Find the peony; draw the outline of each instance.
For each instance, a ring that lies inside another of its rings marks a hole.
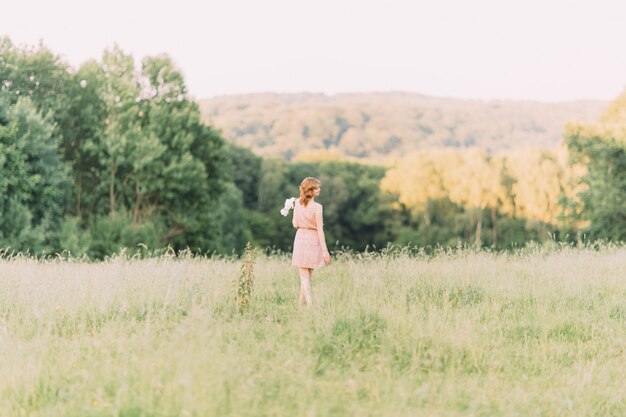
[[[288,215],[290,210],[294,208],[294,205],[297,198],[296,197],[292,197],[285,200],[285,204],[283,208],[279,211],[283,216],[287,216]]]

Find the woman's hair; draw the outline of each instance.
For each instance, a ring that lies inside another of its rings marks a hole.
[[[300,198],[299,200],[302,205],[306,207],[308,203],[314,196],[314,191],[322,184],[317,178],[311,177],[307,177],[301,182],[300,187]]]

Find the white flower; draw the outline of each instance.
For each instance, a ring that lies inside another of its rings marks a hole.
[[[297,198],[296,197],[292,197],[285,200],[285,204],[283,208],[279,211],[283,216],[287,216],[288,215],[290,210],[294,208],[295,202]]]

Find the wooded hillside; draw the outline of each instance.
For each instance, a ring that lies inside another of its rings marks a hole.
[[[487,151],[492,151],[533,147],[553,147],[561,141],[564,125],[569,121],[586,122],[596,120],[609,103],[598,101],[583,101],[556,103],[517,101],[486,101],[440,98],[408,93],[370,93],[329,96],[322,94],[266,94],[224,96],[199,101],[203,118],[223,131],[225,137],[236,144],[250,148],[259,155],[282,157],[289,160],[305,157],[313,153],[320,157],[345,157],[381,161],[389,157],[394,158],[412,150],[434,147],[480,147]]]

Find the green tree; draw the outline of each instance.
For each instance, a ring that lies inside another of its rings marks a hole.
[[[133,58],[115,45],[111,50],[106,50],[100,63],[88,62],[79,71],[80,96],[88,105],[83,108],[88,120],[94,119],[94,129],[83,131],[82,139],[74,149],[75,161],[76,189],[80,190],[84,181],[99,180],[88,198],[95,217],[107,215],[113,219],[118,215],[129,220],[136,230],[152,224],[155,230],[162,230],[160,245],[170,244],[177,248],[191,247],[201,251],[217,249],[219,199],[224,187],[224,157],[220,155],[222,140],[218,132],[202,123],[197,105],[187,97],[183,78],[168,56],[147,57],[143,60],[141,71],[135,68]],[[119,222],[115,221],[100,230],[116,228]],[[118,245],[113,241],[112,245],[101,244],[102,249]],[[77,190],[77,201],[85,200]],[[121,234],[109,233],[112,239]],[[107,222],[97,221],[101,226]]]
[[[10,104],[14,104],[22,97],[29,97],[36,109],[43,115],[51,114],[54,121],[60,124],[70,111],[69,107],[73,97],[69,93],[68,88],[72,81],[67,64],[63,62],[61,58],[53,53],[41,44],[34,48],[21,48],[14,45],[8,37],[0,38],[0,90],[6,93]]]
[[[102,186],[102,176],[105,169],[101,155],[105,140],[105,135],[107,124],[110,120],[108,107],[101,93],[104,87],[105,80],[104,73],[98,62],[92,60],[81,65],[77,72],[72,75],[72,81],[69,85],[68,93],[72,98],[67,114],[60,122],[59,126],[62,136],[61,150],[64,157],[72,166],[73,183],[71,204],[66,211],[74,215],[85,224],[89,223],[91,216],[106,212],[100,199],[101,195],[98,191]]]
[[[243,203],[243,192],[233,183],[229,182],[225,184],[225,189],[220,198],[216,209],[218,229],[217,240],[218,244],[215,249],[220,253],[242,253],[247,243],[252,241],[252,234],[249,225],[249,218]]]
[[[98,202],[89,197],[95,194],[84,190],[94,190],[101,182],[96,149],[102,138],[107,118],[107,110],[100,93],[104,75],[99,65],[93,61],[87,62],[75,73],[56,55],[42,45],[32,48],[18,48],[6,37],[0,41],[0,89],[6,93],[10,103],[15,103],[21,97],[29,97],[36,108],[41,114],[48,115],[54,123],[55,134],[60,138],[59,146],[64,159],[71,164],[74,181],[74,186],[66,208],[66,212],[82,217],[84,204],[87,204],[92,211]]]
[[[388,228],[392,215],[392,206],[387,194],[381,191],[380,183],[385,174],[385,168],[356,163],[330,161],[319,165],[319,177],[322,183],[322,193],[319,200],[325,207],[325,228],[329,245],[336,242],[341,246],[347,246],[356,250],[364,250],[367,246],[381,248],[386,246],[387,242],[394,239],[393,231]]]
[[[565,141],[571,156],[571,161],[574,167],[581,166],[586,170],[581,179],[583,187],[577,194],[576,198],[570,198],[568,202],[574,219],[580,222],[582,232],[588,234],[591,239],[603,238],[618,241],[626,241],[626,91],[612,103],[597,125],[575,125],[569,126],[565,136]]]
[[[246,208],[251,209],[257,208],[259,201],[259,186],[261,170],[262,158],[256,155],[250,150],[230,143],[226,143],[223,150],[223,154],[227,161],[227,176],[243,194],[243,202]]]
[[[0,96],[0,216],[0,245],[34,253],[49,253],[58,247],[55,238],[61,223],[69,184],[69,167],[62,160],[58,152],[59,137],[55,135],[54,123],[50,118],[39,113],[29,98],[21,98],[12,106],[7,105],[6,95]]]

